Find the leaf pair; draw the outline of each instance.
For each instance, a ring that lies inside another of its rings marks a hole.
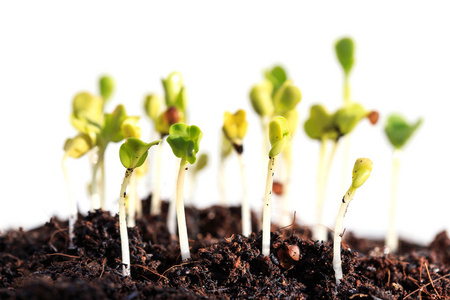
[[[248,123],[246,120],[246,114],[244,110],[240,109],[235,113],[233,114],[227,111],[224,115],[224,121],[222,129],[225,135],[230,141],[232,143],[238,145],[242,145],[242,141],[246,134],[247,133]]]
[[[274,157],[279,155],[284,148],[290,137],[289,126],[287,120],[281,116],[273,118],[269,125],[269,139],[271,146],[269,153],[269,157]]]
[[[408,124],[404,118],[400,115],[396,114],[391,114],[388,118],[385,128],[385,132],[391,144],[397,149],[402,148],[416,130],[420,125],[422,123],[422,119],[417,120],[414,124]]]
[[[178,123],[171,126],[169,130],[169,136],[167,137],[167,141],[172,149],[173,152],[176,157],[184,159],[191,164],[194,164],[196,160],[196,155],[199,150],[199,145],[203,135],[201,131],[197,126],[193,125],[190,126],[186,124],[182,123]]]

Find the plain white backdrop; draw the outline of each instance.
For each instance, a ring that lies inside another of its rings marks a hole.
[[[258,118],[251,108],[248,95],[252,85],[262,80],[262,70],[281,63],[304,95],[298,107],[301,116],[300,127],[294,141],[294,185],[290,201],[300,223],[312,225],[315,219],[315,182],[319,144],[305,136],[303,126],[312,104],[321,103],[333,111],[342,104],[342,74],[332,47],[338,38],[350,35],[356,42],[356,61],[351,77],[353,98],[369,109],[378,110],[381,116],[379,125],[373,127],[363,120],[351,137],[351,164],[357,157],[370,157],[374,163],[372,176],[356,194],[345,219],[345,227],[359,235],[382,237],[386,229],[390,184],[392,149],[382,131],[388,113],[401,112],[411,122],[423,116],[423,125],[406,146],[400,172],[398,214],[397,224],[401,236],[428,243],[438,231],[450,228],[448,187],[449,181],[448,103],[450,99],[450,21],[446,2],[386,1],[329,1],[313,2],[283,1],[272,2],[260,1],[163,1],[157,2],[79,1],[73,2],[49,1],[0,3],[0,43],[1,163],[0,230],[22,226],[27,229],[41,224],[53,216],[67,217],[67,192],[61,168],[62,149],[65,139],[76,134],[69,121],[72,99],[76,92],[86,90],[97,94],[97,78],[106,72],[115,78],[117,89],[106,111],[112,111],[119,102],[126,106],[129,115],[142,115],[143,140],[150,140],[151,126],[142,109],[144,94],[151,92],[162,94],[161,78],[176,70],[182,73],[189,96],[189,123],[199,126],[204,133],[200,151],[210,155],[210,165],[198,178],[194,204],[203,207],[219,202],[217,180],[220,131],[223,113],[243,108],[247,111],[249,126],[244,155],[249,197],[255,210],[261,212],[265,165],[261,164],[261,134]],[[333,226],[342,195],[342,152],[339,148],[330,176],[326,202],[325,219],[328,226]],[[107,198],[114,213],[124,170],[118,158],[118,143],[107,149]],[[73,184],[83,213],[90,207],[85,191],[90,176],[87,158],[69,163]],[[237,160],[232,157],[227,166],[228,198],[232,204],[238,204],[241,193]],[[172,195],[176,164],[167,146],[164,158],[164,196]],[[141,196],[149,193],[151,184],[148,179],[141,187]]]

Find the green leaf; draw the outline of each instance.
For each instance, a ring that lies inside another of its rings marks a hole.
[[[104,100],[105,103],[109,101],[110,98],[114,91],[115,85],[115,83],[112,77],[105,75],[106,76],[102,76],[99,80],[99,84],[100,94]]]
[[[162,103],[162,99],[158,95],[152,94],[148,94],[150,95],[147,95],[144,101],[144,110],[148,117],[154,121],[155,122],[158,115],[160,111]]]
[[[103,122],[103,102],[102,98],[94,96],[87,92],[82,92],[75,95],[72,105],[73,110],[70,119],[73,126],[79,131],[86,134],[92,136],[100,132],[101,125]]]
[[[305,122],[304,127],[306,133],[310,138],[320,140],[324,138],[334,139],[338,136],[336,131],[333,127],[332,122],[332,117],[322,105],[313,105],[310,109],[310,115],[309,119]]]
[[[286,72],[282,66],[276,65],[278,66],[274,66],[271,70],[266,70],[264,73],[265,78],[271,82],[273,86],[273,92],[275,93],[282,85],[287,79],[287,75]]]
[[[105,114],[104,117],[105,119],[101,134],[105,141],[119,142],[124,139],[124,135],[121,127],[124,120],[127,119],[127,116],[125,108],[123,105],[118,105],[112,113]]]
[[[82,156],[94,147],[91,139],[87,134],[81,133],[76,136],[72,138],[67,139],[64,145],[64,150],[66,154],[73,158],[78,158]]]
[[[294,109],[301,100],[302,96],[301,92],[297,87],[293,85],[291,80],[289,80],[284,82],[282,86],[276,91],[273,97],[273,102],[275,109],[275,114],[280,115],[290,110]]]
[[[370,159],[366,158],[358,158],[355,163],[354,166],[352,176],[352,187],[356,189],[362,186],[369,177],[371,173],[373,165],[373,163]]]
[[[352,131],[356,126],[363,118],[367,117],[369,113],[361,104],[354,102],[350,103],[352,104],[348,104],[337,110],[333,116],[334,127],[338,129],[339,136],[345,135]]]
[[[184,102],[178,98],[181,96],[179,95],[182,91],[183,87],[183,79],[180,73],[176,72],[171,72],[173,73],[170,73],[167,79],[162,79],[162,82],[165,93],[165,96],[166,106],[175,106],[184,111],[184,105],[183,107],[179,107],[177,106],[180,102]]]
[[[269,116],[273,114],[274,108],[272,101],[272,96],[273,86],[271,82],[266,80],[261,83],[256,85],[251,89],[250,94],[250,98],[252,106],[255,111],[260,117]]]
[[[148,150],[153,146],[159,144],[160,140],[155,141],[150,143],[146,143],[137,138],[131,137],[126,139],[126,140],[121,146],[119,150],[119,156],[122,164],[125,168],[132,169],[139,167],[144,163],[146,158],[148,154]]]
[[[174,155],[180,158],[185,158],[187,162],[191,164],[195,163],[196,159],[196,155],[199,150],[199,145],[203,134],[197,126],[193,125],[190,126],[186,124],[182,123],[176,123],[170,127],[169,132],[169,136],[167,137],[167,141],[171,147]]]
[[[343,69],[346,76],[348,76],[353,66],[354,62],[354,43],[352,39],[348,37],[346,37],[337,41],[335,45],[335,49],[337,57]]]
[[[269,157],[273,157],[277,156],[281,152],[288,141],[290,137],[289,128],[287,121],[284,117],[280,116],[276,116],[278,117],[273,118],[269,125],[269,139],[271,146],[269,153]]]
[[[422,119],[418,119],[414,124],[408,124],[405,120],[401,115],[397,114],[391,114],[388,118],[385,128],[385,132],[390,142],[395,148],[399,149],[403,147],[422,122]]]

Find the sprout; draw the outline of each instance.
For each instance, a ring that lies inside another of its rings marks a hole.
[[[71,190],[70,185],[70,181],[66,165],[67,158],[71,157],[77,159],[81,157],[85,154],[92,149],[93,145],[91,138],[87,134],[81,133],[76,136],[72,138],[67,139],[64,145],[64,150],[65,152],[62,161],[62,166],[67,188],[68,192],[69,202],[69,218],[68,222],[69,232],[69,250],[74,248],[73,242],[74,236],[74,228],[78,213],[77,205],[77,201],[74,201]]]
[[[203,134],[197,126],[193,125],[190,126],[183,123],[178,123],[171,126],[167,140],[175,156],[181,159],[177,181],[176,194],[176,205],[178,228],[180,248],[182,259],[183,260],[190,258],[190,254],[185,216],[183,196],[183,190],[185,173],[188,163],[193,164],[195,163],[197,158],[196,155],[199,150],[199,144]]]
[[[341,39],[336,42],[335,47],[336,54],[339,62],[344,72],[344,104],[350,103],[351,99],[349,77],[351,71],[354,63],[354,41],[350,38],[346,37]]]
[[[243,194],[242,199],[241,209],[242,231],[242,235],[246,236],[250,235],[252,231],[251,226],[251,211],[247,196],[247,190],[245,177],[244,164],[242,158],[243,148],[242,141],[246,134],[247,133],[248,123],[246,120],[246,114],[244,110],[240,109],[236,113],[232,114],[228,112],[225,112],[224,117],[224,123],[222,129],[226,138],[228,139],[237,153],[240,167],[242,187]]]
[[[115,83],[112,77],[105,75],[106,76],[102,76],[99,80],[99,84],[100,94],[102,97],[104,101],[104,103],[107,103],[110,99],[110,98],[114,91],[115,85]]]
[[[390,142],[394,148],[393,155],[392,177],[389,217],[388,229],[385,241],[385,244],[388,251],[395,253],[398,249],[398,235],[396,229],[395,222],[398,182],[400,163],[403,147],[423,121],[420,119],[413,124],[408,124],[403,117],[397,114],[391,114],[388,118],[385,128],[385,132]]]
[[[128,237],[126,222],[125,204],[126,190],[128,184],[134,170],[142,165],[148,156],[148,150],[154,145],[158,144],[161,140],[158,140],[147,144],[138,139],[130,136],[121,146],[119,150],[119,155],[121,163],[126,169],[126,170],[123,182],[121,186],[119,202],[119,224],[121,243],[122,256],[123,272],[123,276],[130,276],[130,257]]]
[[[287,143],[290,137],[289,128],[287,121],[284,117],[280,116],[273,118],[269,125],[269,139],[271,146],[269,153],[269,162],[268,166],[265,193],[263,212],[262,246],[262,254],[266,256],[270,255],[270,231],[271,219],[270,208],[274,174],[276,159]]]
[[[358,158],[355,163],[353,170],[352,177],[352,183],[350,187],[347,191],[342,199],[342,202],[337,216],[335,228],[334,232],[333,257],[333,268],[335,272],[336,281],[336,285],[339,285],[341,280],[343,277],[341,259],[341,241],[343,232],[343,220],[348,206],[354,195],[356,190],[363,185],[365,181],[369,178],[372,168],[373,164],[371,160],[367,158]]]
[[[322,218],[328,177],[333,160],[337,149],[338,143],[342,136],[349,134],[363,118],[372,118],[378,113],[365,110],[361,104],[353,102],[339,109],[333,114],[328,113],[326,109],[321,105],[315,105],[311,107],[309,119],[305,122],[304,127],[305,131],[310,138],[318,140],[321,142],[318,171],[317,174],[317,203],[316,207],[317,223],[313,232],[313,239],[327,241],[327,235],[326,227],[322,225]],[[327,144],[330,139],[333,143],[331,151],[327,151]],[[329,152],[327,160],[327,152]]]

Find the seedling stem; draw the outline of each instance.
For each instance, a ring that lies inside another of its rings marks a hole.
[[[189,244],[188,239],[186,223],[184,206],[183,191],[185,174],[187,167],[187,162],[185,157],[181,158],[180,164],[177,181],[176,194],[176,204],[177,218],[179,238],[180,248],[182,259],[183,261],[190,258]]]
[[[270,252],[270,244],[271,212],[271,201],[273,182],[274,172],[276,160],[276,156],[269,159],[266,182],[264,203],[263,214],[263,218],[262,241],[262,254],[265,256],[269,256]]]
[[[242,154],[238,154],[238,157],[241,175],[242,187],[243,191],[242,198],[241,212],[242,218],[242,234],[247,237],[251,234],[252,230],[251,225],[251,212],[247,194],[245,175],[244,165],[242,157]]]
[[[398,249],[398,236],[395,224],[396,209],[397,203],[398,185],[398,181],[401,157],[403,153],[402,149],[394,149],[393,154],[392,176],[391,181],[391,186],[390,205],[389,212],[388,229],[385,243],[390,252],[396,253]]]
[[[121,243],[122,258],[123,268],[123,276],[130,276],[130,256],[128,236],[126,220],[125,204],[126,190],[129,181],[134,169],[130,168],[127,168],[125,174],[121,187],[120,193],[119,204],[119,223]]]
[[[154,187],[152,195],[151,208],[150,214],[156,215],[160,215],[161,213],[160,187],[161,167],[162,150],[163,148],[162,143],[160,143],[157,148],[155,163],[155,170]]]

